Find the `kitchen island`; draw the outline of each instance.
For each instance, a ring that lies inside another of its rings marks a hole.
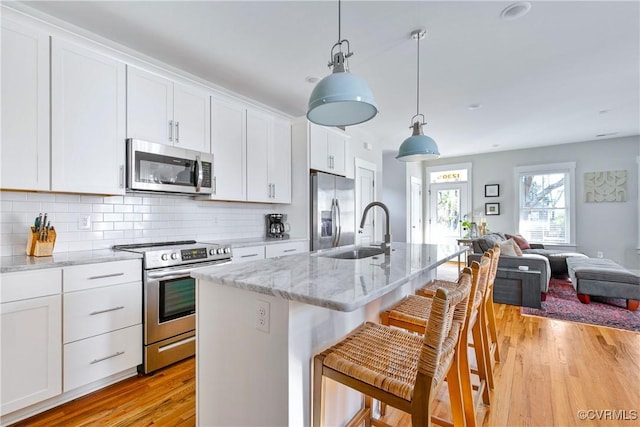
[[[339,259],[328,257],[343,252],[348,248],[296,255],[241,264],[199,269],[191,274],[197,279],[197,424],[211,426],[303,426],[311,424],[311,369],[313,356],[339,340],[366,320],[378,322],[380,312],[435,277],[436,267],[464,252],[467,248],[454,245],[419,245],[392,243],[390,256],[382,254],[360,259]],[[360,407],[360,394],[327,381],[325,420],[326,425],[341,425]]]

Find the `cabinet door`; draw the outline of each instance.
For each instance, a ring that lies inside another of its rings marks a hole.
[[[50,151],[49,146],[49,36],[41,31],[3,18],[1,38],[2,59],[1,64],[1,139],[0,188],[7,189],[38,190],[50,190],[49,174]]]
[[[271,184],[271,201],[278,203],[291,203],[291,126],[289,121],[284,120],[274,119],[272,122],[269,144],[268,163],[268,180]]]
[[[55,38],[52,43],[52,181],[51,186],[54,191],[102,194],[124,194],[125,118],[125,64],[92,50]]]
[[[183,148],[204,152],[210,152],[210,94],[204,90],[196,87],[177,83],[174,83],[173,93],[174,105],[174,145]]]
[[[346,142],[347,140],[343,134],[336,131],[328,131],[327,148],[331,172],[338,175],[345,175],[345,166],[346,168],[345,160]]]
[[[62,352],[61,295],[55,295],[0,304],[1,344],[1,414],[3,415],[60,394],[62,390]]]
[[[214,157],[213,183],[214,192],[210,198],[222,200],[246,200],[246,143],[245,126],[246,108],[242,105],[224,100],[212,98],[212,129],[211,152]]]
[[[247,136],[247,200],[257,202],[270,202],[271,189],[272,187],[268,179],[268,167],[267,160],[268,156],[269,134],[270,127],[269,116],[260,112],[249,110],[247,112],[247,124],[246,128]]]
[[[330,171],[328,152],[328,135],[327,130],[320,126],[309,123],[309,142],[310,164],[311,169],[322,171]]]
[[[127,138],[134,138],[152,142],[173,145],[174,132],[173,115],[173,84],[170,80],[134,67],[127,66]]]

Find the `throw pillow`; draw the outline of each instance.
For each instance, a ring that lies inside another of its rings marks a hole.
[[[510,256],[522,256],[522,252],[515,241],[512,239],[505,240],[507,241],[497,243],[500,247],[501,255]]]
[[[512,239],[514,240],[521,250],[530,249],[532,249],[531,248],[528,242],[523,236],[519,235],[514,235],[506,234],[504,235],[508,238],[506,239]]]

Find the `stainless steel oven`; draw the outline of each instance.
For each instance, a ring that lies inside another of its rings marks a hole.
[[[120,245],[113,248],[136,252],[143,254],[143,323],[144,327],[143,342],[143,365],[139,366],[139,371],[149,373],[195,354],[195,331],[196,327],[195,316],[196,311],[195,280],[190,275],[194,269],[230,263],[231,259],[231,247],[213,244],[201,244],[194,241],[182,241],[152,244]]]

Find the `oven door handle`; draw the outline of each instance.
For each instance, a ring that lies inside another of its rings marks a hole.
[[[168,269],[162,269],[162,271],[147,271],[146,275],[148,279],[159,280],[169,280],[176,279],[182,277],[189,276],[194,269],[207,267],[210,266],[217,266],[227,264],[231,261],[223,261],[225,262],[220,262],[201,264],[194,265],[187,267],[181,267],[181,268],[166,270]]]

